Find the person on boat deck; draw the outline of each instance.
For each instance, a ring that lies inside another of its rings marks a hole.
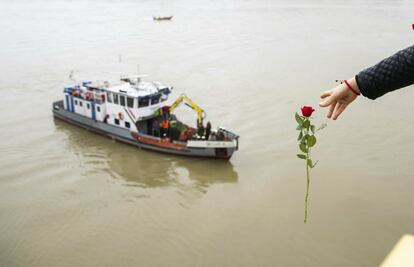
[[[162,111],[164,118],[164,119],[168,119],[170,114],[170,106],[166,105],[162,107]]]
[[[208,121],[206,125],[205,134],[206,138],[205,136],[206,140],[210,140],[209,139],[211,132],[211,126],[212,128],[210,121]]]
[[[203,137],[204,135],[204,129],[205,131],[202,121],[198,120],[197,119],[198,123],[197,128],[197,133],[199,137]]]
[[[169,128],[169,120],[164,118],[161,125],[161,129],[162,137],[166,137],[168,136]]]
[[[154,118],[152,121],[152,132],[153,136],[161,137],[160,136],[160,126],[158,122],[157,118]]]

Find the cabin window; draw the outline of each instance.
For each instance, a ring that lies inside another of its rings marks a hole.
[[[74,104],[77,105],[78,105],[78,101],[76,100],[74,100]]]
[[[107,93],[107,98],[109,103],[113,103],[113,94],[110,92]]]
[[[134,106],[134,99],[130,97],[127,97],[127,106],[131,108],[135,107]]]
[[[87,103],[87,109],[90,109],[90,105],[91,104]]]
[[[114,98],[113,101],[114,99],[114,104],[119,104],[119,95],[117,94],[113,94]]]
[[[100,112],[101,111],[100,106],[97,106],[96,108],[97,112]]]
[[[119,119],[116,119],[115,117],[114,122],[116,125],[120,125],[120,123]]]
[[[125,126],[126,128],[130,128],[130,123],[129,122],[125,122]]]
[[[151,105],[154,105],[159,103],[160,101],[161,95],[156,95],[152,97],[151,101]]]
[[[120,96],[120,105],[125,106],[125,96],[121,95]]]
[[[149,98],[138,98],[138,107],[145,107],[149,105]]]
[[[83,106],[83,102],[81,101],[79,101],[79,105],[82,107]]]

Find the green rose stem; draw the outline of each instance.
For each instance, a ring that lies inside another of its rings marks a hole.
[[[306,160],[305,168],[306,166],[307,183],[306,191],[305,202],[304,219],[304,223],[308,222],[307,221],[307,210],[308,204],[309,190],[310,178],[309,167]],[[308,154],[307,152],[306,157],[308,159],[310,154],[308,150]]]
[[[308,211],[308,205],[310,182],[310,175],[311,169],[316,166],[317,162],[313,163],[310,157],[311,148],[316,145],[316,140],[315,133],[320,130],[327,126],[325,124],[321,125],[318,129],[315,129],[315,126],[310,123],[310,117],[305,116],[301,116],[296,112],[295,117],[298,124],[297,130],[301,131],[298,136],[299,148],[304,154],[297,154],[298,158],[305,160],[305,164],[307,181],[305,200],[304,219],[304,223],[308,222],[307,221]]]

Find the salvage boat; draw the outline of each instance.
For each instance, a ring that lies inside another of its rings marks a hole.
[[[205,112],[187,96],[183,93],[170,105],[168,99],[174,87],[165,86],[159,82],[144,81],[140,75],[122,77],[119,83],[83,81],[77,84],[65,87],[63,91],[64,99],[53,103],[53,113],[54,117],[122,142],[145,149],[172,154],[185,156],[229,159],[239,147],[239,136],[222,127],[213,130],[209,121],[205,126]],[[184,103],[197,113],[197,125],[193,127],[180,121],[174,113],[175,108]]]

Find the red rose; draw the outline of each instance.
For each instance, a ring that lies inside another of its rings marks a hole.
[[[312,115],[313,111],[316,111],[310,106],[303,106],[301,109],[302,115],[305,117],[310,117]]]

